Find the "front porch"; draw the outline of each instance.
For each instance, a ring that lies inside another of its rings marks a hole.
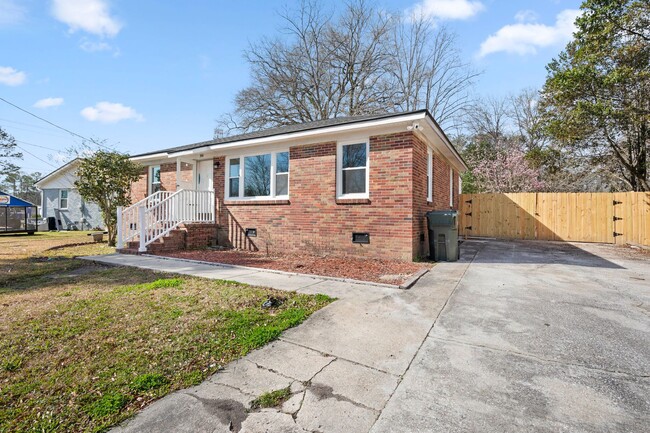
[[[214,191],[209,190],[205,191],[185,189],[181,189],[177,191],[158,191],[126,208],[118,207],[117,212],[117,248],[119,252],[128,253],[162,252],[190,248],[204,247],[216,242],[217,237],[218,221]]]

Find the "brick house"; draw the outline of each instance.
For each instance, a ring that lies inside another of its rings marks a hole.
[[[138,247],[140,251],[170,248],[193,248],[215,243],[225,246],[273,253],[290,252],[324,253],[410,260],[422,255],[424,250],[425,212],[430,210],[457,209],[460,189],[460,175],[467,167],[444,133],[427,110],[403,113],[338,118],[270,129],[137,155],[131,158],[145,166],[144,174],[132,187],[133,206],[119,211],[121,247]]]

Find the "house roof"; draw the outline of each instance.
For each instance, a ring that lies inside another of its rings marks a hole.
[[[35,206],[34,204],[18,198],[7,193],[0,191],[0,207],[17,206]]]
[[[50,180],[59,175],[63,174],[64,172],[80,162],[82,158],[75,158],[67,163],[46,175],[35,182],[35,186],[40,189],[41,189],[42,184]]]
[[[138,154],[130,157],[136,159],[149,159],[158,155],[163,157],[182,152],[205,148],[218,148],[223,145],[229,145],[250,140],[264,139],[279,136],[290,136],[294,134],[320,130],[324,132],[333,128],[361,123],[385,121],[392,118],[398,119],[419,115],[429,120],[440,133],[441,139],[463,166],[467,168],[465,163],[448,138],[428,110],[422,109],[406,112],[376,114],[334,118],[283,126],[247,133],[230,136],[174,147]]]

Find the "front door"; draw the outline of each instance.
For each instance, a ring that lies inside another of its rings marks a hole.
[[[209,191],[213,190],[213,160],[203,160],[197,162],[196,187],[197,190],[202,191]]]
[[[213,191],[213,160],[207,160],[197,161],[197,169],[195,178],[197,194],[197,211],[200,219],[204,221],[208,221],[213,219],[214,205],[211,198],[212,195],[201,191]]]

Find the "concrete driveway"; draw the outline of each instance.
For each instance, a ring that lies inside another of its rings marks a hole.
[[[326,293],[340,298],[298,327],[285,332],[277,341],[232,364],[197,387],[174,393],[152,405],[115,431],[260,432],[613,432],[650,432],[650,256],[627,249],[604,245],[521,242],[464,242],[461,262],[439,264],[410,290],[403,291],[326,281],[283,280],[276,276],[253,282],[310,293]],[[293,396],[280,408],[249,412],[250,401],[261,393],[290,386]],[[139,258],[137,266],[162,266]],[[245,274],[230,278],[247,283]],[[185,262],[180,272],[193,273]],[[210,278],[212,271],[201,269],[202,276]]]
[[[465,245],[466,259],[473,258],[459,284],[371,432],[650,432],[650,256],[626,249],[605,245],[547,243],[543,242],[473,242]]]

